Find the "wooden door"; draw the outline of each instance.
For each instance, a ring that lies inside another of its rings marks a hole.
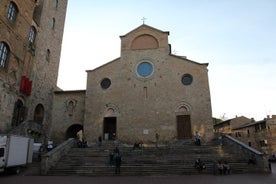
[[[190,115],[178,115],[177,118],[177,135],[178,139],[188,139],[192,138],[191,127]]]

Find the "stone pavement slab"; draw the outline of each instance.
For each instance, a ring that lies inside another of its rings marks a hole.
[[[18,175],[0,176],[0,184],[36,184],[34,183],[43,184],[93,184],[91,183],[100,184],[161,184],[184,184],[182,183],[191,184],[189,183],[196,184],[244,184],[248,183],[253,184],[276,184],[276,164],[272,164],[272,168],[273,172],[270,174],[247,174],[225,175],[221,176],[205,175],[194,175],[172,176],[142,176],[144,177],[136,176],[127,176],[97,177],[68,176],[30,176]]]

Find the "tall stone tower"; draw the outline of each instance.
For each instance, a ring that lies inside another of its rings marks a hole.
[[[56,88],[60,58],[62,40],[67,6],[67,0],[27,0],[23,1],[19,0],[2,0],[0,3],[0,23],[1,27],[0,34],[0,58],[1,62],[0,73],[0,133],[4,133],[13,132],[18,134],[22,134],[34,137],[36,140],[40,140],[47,131],[51,117],[52,102],[53,92]]]

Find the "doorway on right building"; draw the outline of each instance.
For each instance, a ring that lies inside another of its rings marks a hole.
[[[178,115],[176,116],[177,120],[177,137],[179,140],[184,139],[190,139],[192,138],[191,125],[190,115]]]

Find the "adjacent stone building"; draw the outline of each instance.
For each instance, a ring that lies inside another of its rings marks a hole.
[[[251,121],[232,129],[232,136],[251,146],[269,155],[276,154],[276,117],[274,114],[272,117],[268,117],[263,120],[257,121]]]
[[[249,118],[242,116],[238,117],[237,117],[223,121],[214,125],[214,132],[218,134],[221,133],[227,134],[231,134],[233,129],[242,125],[251,121]]]
[[[54,92],[53,105],[53,114],[50,134],[48,138],[54,140],[55,145],[60,143],[68,138],[75,137],[78,131],[83,130],[84,115],[85,101],[85,95],[86,91],[84,90],[77,90],[73,91],[58,91]]]
[[[272,114],[272,117],[268,117],[264,119],[259,121],[255,121],[254,119],[249,119],[243,116],[230,119],[214,125],[214,132],[218,134],[227,134],[260,151],[265,153],[269,155],[276,154],[276,116]]]
[[[50,125],[53,99],[53,92],[58,89],[56,86],[57,81],[60,56],[63,33],[67,4],[67,0],[60,1],[56,0],[0,0],[0,59],[1,63],[0,68],[0,133],[11,133],[28,135],[34,137],[36,141],[42,141],[47,133]]]

